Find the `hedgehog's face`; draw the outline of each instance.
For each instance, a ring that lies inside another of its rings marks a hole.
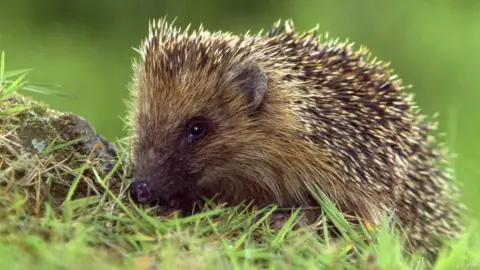
[[[189,212],[199,195],[215,195],[215,189],[234,188],[235,183],[224,180],[236,176],[236,160],[246,158],[254,145],[250,142],[263,134],[259,130],[262,125],[256,119],[255,114],[259,111],[267,86],[267,77],[256,63],[248,61],[231,67],[227,72],[212,73],[210,78],[205,78],[205,74],[191,72],[187,73],[180,73],[175,76],[159,78],[157,70],[151,74],[145,71],[139,73],[139,83],[137,91],[136,110],[133,117],[135,137],[133,153],[135,161],[134,180],[130,188],[131,198],[138,203],[157,204]],[[263,133],[265,137],[272,135]]]

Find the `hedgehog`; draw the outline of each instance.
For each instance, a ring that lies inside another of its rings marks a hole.
[[[407,241],[412,250],[435,259],[445,240],[457,238],[463,229],[461,221],[463,206],[457,198],[459,191],[448,168],[449,153],[433,134],[437,127],[437,122],[422,115],[408,89],[386,63],[372,59],[370,51],[363,46],[355,51],[348,39],[343,42],[319,35],[318,26],[306,32],[296,32],[292,20],[278,20],[268,32],[237,34],[222,31],[210,32],[202,26],[192,31],[175,26],[164,19],[149,21],[149,34],[137,50],[141,56],[133,61],[129,123],[131,131],[133,175],[129,194],[135,203],[161,206],[189,214],[201,198],[213,198],[230,206],[249,202],[258,207],[273,205],[285,208],[304,208],[319,205],[310,192],[315,187],[320,188],[342,213],[358,216],[372,224],[379,224],[383,213],[394,213],[396,221],[408,237]]]

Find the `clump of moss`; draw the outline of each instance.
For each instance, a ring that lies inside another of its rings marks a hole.
[[[47,201],[54,210],[61,210],[62,203],[68,196],[72,199],[94,195],[100,195],[105,190],[98,184],[96,179],[104,179],[107,175],[112,174],[104,184],[113,192],[119,195],[125,188],[126,184],[123,180],[129,172],[119,150],[111,143],[102,138],[86,120],[72,113],[62,113],[51,109],[46,105],[16,93],[14,93],[0,102],[0,184],[3,202],[9,196],[23,196],[26,200],[28,215],[41,215]],[[75,189],[71,189],[72,185],[76,185]]]

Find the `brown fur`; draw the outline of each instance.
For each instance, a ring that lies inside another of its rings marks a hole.
[[[419,119],[414,112],[414,105],[410,98],[399,93],[404,89],[380,63],[371,63],[365,60],[366,50],[351,51],[351,44],[317,43],[315,32],[295,37],[290,21],[282,29],[278,24],[267,36],[257,35],[234,36],[228,33],[211,33],[200,28],[192,33],[173,28],[162,21],[150,28],[151,33],[140,49],[142,60],[134,63],[135,77],[132,87],[133,99],[131,119],[136,176],[152,183],[156,196],[179,203],[183,207],[188,207],[200,196],[217,196],[220,200],[235,204],[253,200],[257,205],[276,204],[282,207],[313,205],[307,189],[317,184],[343,212],[361,215],[376,225],[382,212],[396,210],[401,224],[420,236],[411,238],[413,246],[429,245],[418,242],[426,232],[422,229],[434,213],[415,213],[410,207],[414,202],[421,203],[424,191],[429,187],[439,192],[433,204],[450,205],[448,177],[433,167],[421,167],[423,157],[442,162],[443,155],[428,150],[425,135],[431,127],[418,125]],[[253,111],[229,72],[236,64],[253,60],[268,76],[268,88],[260,106]],[[207,120],[211,129],[207,137],[194,146],[186,146],[183,141],[183,128],[187,120],[199,116]],[[461,229],[455,220],[458,208],[452,206],[450,210],[439,213],[445,223],[457,232]],[[411,185],[416,185],[420,195],[408,195]],[[434,246],[426,249],[437,250],[439,245],[434,239],[439,234],[431,233]],[[431,175],[432,179],[417,174],[422,170]],[[435,229],[441,230],[438,222]]]

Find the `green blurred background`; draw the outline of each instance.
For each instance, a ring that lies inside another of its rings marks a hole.
[[[214,0],[195,1],[177,0],[172,1],[148,0],[139,1],[127,0],[104,1],[26,0],[0,0],[0,50],[5,50],[7,69],[33,68],[29,81],[61,84],[60,90],[78,97],[77,99],[40,95],[33,96],[50,104],[55,109],[75,112],[90,120],[98,131],[110,139],[126,136],[121,118],[125,116],[124,100],[129,97],[126,87],[131,75],[131,59],[137,55],[132,48],[138,46],[141,40],[147,33],[148,20],[166,15],[171,19],[177,17],[176,23],[183,27],[190,23],[196,28],[202,22],[207,29],[240,32],[250,29],[254,32],[269,28],[276,19],[293,18],[297,30],[307,30],[319,23],[322,32],[329,32],[330,36],[353,41],[358,45],[367,45],[379,59],[391,62],[394,69],[406,84],[413,84],[417,100],[424,113],[431,115],[436,112],[440,113],[440,130],[447,133],[446,141],[459,155],[455,162],[457,176],[465,185],[465,199],[476,216],[480,218],[480,172],[475,166],[480,163],[480,143],[475,139],[480,133],[480,1],[474,0],[440,1],[428,0],[312,1],[276,0],[260,1],[250,0],[236,1]]]

